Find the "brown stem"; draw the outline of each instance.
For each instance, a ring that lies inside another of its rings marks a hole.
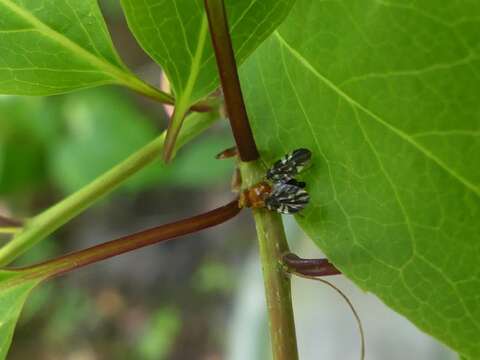
[[[289,277],[284,273],[279,261],[282,253],[288,252],[288,246],[285,236],[280,216],[264,209],[254,209],[254,217],[258,234],[265,287],[270,329],[273,358],[277,360],[298,360],[298,355],[291,297]],[[252,186],[265,176],[264,170],[258,163],[259,155],[249,122],[243,98],[230,36],[225,8],[223,0],[205,0],[205,6],[218,68],[223,89],[226,108],[241,160],[240,164],[243,184],[247,188]]]
[[[209,23],[210,33],[212,40],[224,95],[226,107],[232,129],[236,142],[241,160],[246,162],[259,159],[259,155],[249,122],[244,102],[237,70],[237,67],[231,41],[225,8],[223,0],[205,0],[205,6]]]
[[[224,206],[218,208],[206,213],[146,230],[111,241],[83,250],[76,252],[36,265],[18,270],[27,270],[31,277],[49,277],[61,274],[77,268],[109,258],[133,250],[184,235],[196,232],[206,228],[220,224],[232,218],[242,210],[238,206],[238,199],[235,200]]]
[[[313,276],[317,277],[324,276],[337,275],[342,274],[334,265],[330,263],[328,259],[305,259],[301,258],[295,254],[291,253],[286,253],[282,258],[284,265],[286,265],[290,272],[302,274],[308,276]]]

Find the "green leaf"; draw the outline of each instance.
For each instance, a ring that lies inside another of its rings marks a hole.
[[[218,86],[218,78],[215,60],[207,29],[208,27],[204,14],[203,0],[121,0],[131,30],[145,51],[161,66],[168,76],[177,98],[184,93],[188,93],[188,106],[206,96]],[[226,0],[233,43],[238,63],[242,63],[265,38],[278,26],[288,13],[295,0]]]
[[[121,84],[163,101],[172,101],[169,96],[157,91],[137,78],[127,69],[118,56],[113,46],[96,0],[77,1],[73,0],[0,0],[0,74],[0,92],[5,94],[46,95],[61,93],[77,89],[105,84]]]
[[[271,162],[293,148],[306,147],[313,151],[313,166],[303,175],[312,201],[299,220],[304,229],[342,272],[362,288],[375,294],[392,308],[405,316],[422,329],[469,358],[480,359],[480,271],[480,103],[477,98],[480,91],[480,40],[478,33],[480,22],[480,2],[429,1],[416,2],[363,0],[358,2],[298,0],[290,16],[244,66],[242,78],[255,135],[262,153]]]
[[[139,42],[147,53],[162,66],[169,79],[176,96],[175,110],[169,126],[164,154],[164,159],[168,162],[186,113],[192,104],[205,97],[219,85],[215,59],[208,31],[208,24],[204,9],[203,0],[121,0],[130,27]],[[266,0],[259,2],[255,0],[231,0],[226,2],[233,43],[237,61],[240,65],[260,43],[278,26],[288,13],[295,0]]]
[[[19,272],[0,270],[0,354],[0,360],[6,359],[7,354],[11,343],[16,323],[17,323],[21,310],[29,293],[41,280],[35,279],[31,279],[29,280],[21,279],[23,273]]]

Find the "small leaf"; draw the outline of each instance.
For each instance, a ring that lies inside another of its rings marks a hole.
[[[157,91],[138,79],[127,69],[118,56],[112,44],[109,34],[96,0],[47,0],[40,2],[36,0],[21,1],[17,0],[0,0],[0,92],[5,94],[46,95],[61,93],[77,89],[105,84],[121,84],[164,101],[171,100],[168,96]]]
[[[294,148],[307,147],[313,151],[313,166],[300,177],[305,180],[312,200],[299,222],[335,265],[362,288],[374,293],[393,309],[404,315],[420,328],[469,358],[480,359],[480,271],[480,101],[480,78],[478,70],[480,55],[480,2],[428,1],[415,2],[363,0],[359,2],[337,1],[298,0],[291,14],[283,24],[243,67],[243,84],[256,138],[262,153],[271,162]]]
[[[0,360],[5,360],[12,340],[15,327],[21,311],[26,299],[30,292],[40,281],[39,279],[22,279],[23,274],[19,272],[0,270]]]

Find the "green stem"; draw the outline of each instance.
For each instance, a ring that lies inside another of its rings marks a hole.
[[[268,312],[272,351],[274,360],[298,360],[298,355],[295,328],[292,304],[290,278],[284,271],[281,260],[283,255],[289,252],[289,248],[284,231],[282,220],[279,214],[263,209],[253,209],[259,244]],[[240,164],[243,186],[249,188],[264,178],[265,170],[259,161]]]
[[[200,72],[201,64],[207,36],[208,27],[206,17],[204,16],[201,24],[195,53],[192,60],[189,76],[185,87],[179,96],[175,104],[175,109],[171,120],[168,127],[163,155],[164,161],[168,163],[171,159],[176,142],[185,117],[190,108],[192,100],[191,97]]]
[[[137,92],[158,102],[166,104],[174,104],[175,100],[173,96],[158,89],[144,82],[137,77],[133,74],[120,71],[117,72],[119,73],[115,74],[119,83]]]
[[[117,188],[120,184],[159,157],[163,149],[165,138],[165,132],[163,134],[142,148],[122,162],[81,189],[27,222],[21,232],[16,235],[10,242],[0,249],[0,267],[8,264],[31,247],[90,206],[100,198]],[[181,132],[177,148],[181,146],[208,128],[217,118],[217,114],[198,114],[185,124]]]
[[[259,243],[268,311],[272,350],[274,360],[297,360],[298,356],[289,277],[285,275],[281,261],[282,255],[289,251],[280,215],[263,209],[253,209]],[[214,48],[227,110],[241,161],[240,167],[243,188],[248,188],[254,185],[264,178],[265,170],[258,161],[259,155],[249,122],[241,90],[234,53],[228,26],[227,16],[223,0],[205,0],[205,6],[209,22],[210,32]]]
[[[146,83],[139,79],[134,75],[127,74],[122,77],[120,83],[125,86],[140,94],[152,99],[158,102],[171,105],[175,105],[175,98],[170,94],[164,92]],[[214,110],[218,105],[218,99],[214,98],[212,99],[207,99],[199,101],[194,104],[190,106],[189,111],[203,112],[209,112]]]

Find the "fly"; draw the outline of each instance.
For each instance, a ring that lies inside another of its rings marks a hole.
[[[310,150],[304,148],[300,148],[293,151],[287,154],[273,164],[273,166],[267,171],[266,178],[274,183],[279,182],[283,183],[287,183],[291,180],[307,166],[310,162],[312,154]]]
[[[297,181],[294,177],[309,164],[311,157],[311,152],[307,149],[300,148],[287,154],[279,160],[267,171],[265,180],[242,192],[240,196],[239,204],[241,207],[266,208],[269,210],[284,214],[294,214],[304,209],[309,202],[310,197],[307,191],[305,190],[306,182]]]

